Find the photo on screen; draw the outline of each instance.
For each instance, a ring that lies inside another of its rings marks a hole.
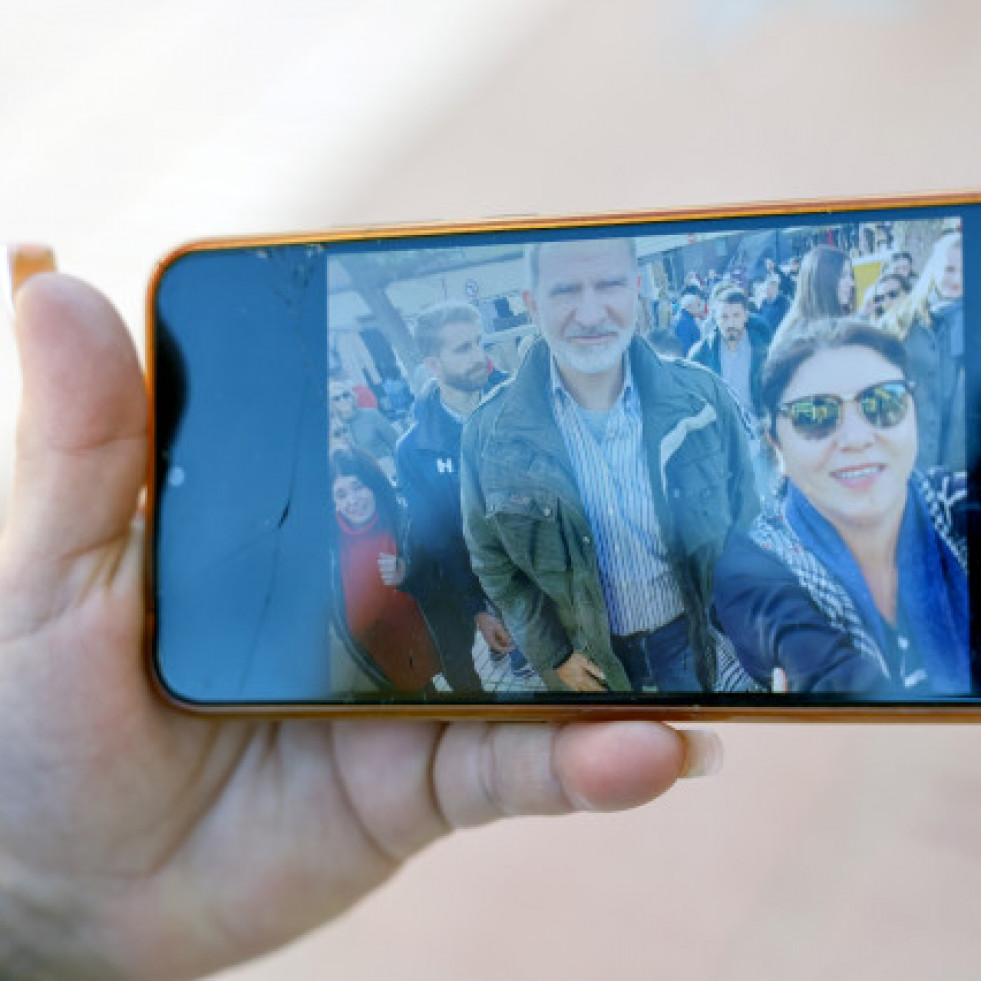
[[[199,243],[179,250],[162,265],[151,294],[149,346],[154,442],[149,490],[148,657],[165,696],[189,708],[299,711],[389,706],[421,711],[502,705],[534,717],[550,706],[827,710],[976,704],[979,688],[970,610],[981,603],[979,579],[968,575],[968,544],[976,540],[981,424],[981,361],[969,358],[979,207],[977,203],[678,219],[565,220],[448,231],[395,229],[294,240]]]
[[[421,701],[657,700],[795,698],[834,702],[917,701],[974,694],[966,542],[968,454],[962,222],[955,212],[926,217],[893,214],[551,231],[348,244],[326,253],[328,486],[325,497],[332,607],[328,672],[333,698]]]

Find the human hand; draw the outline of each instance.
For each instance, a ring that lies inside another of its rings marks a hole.
[[[508,814],[556,814],[578,809],[608,810],[640,805],[666,790],[678,776],[713,770],[721,756],[716,737],[648,723],[552,725],[289,721],[217,721],[178,714],[153,697],[143,666],[144,531],[137,505],[144,478],[147,411],[143,380],[131,341],[114,311],[100,295],[66,276],[32,278],[18,296],[17,328],[24,380],[15,484],[0,557],[0,977],[178,978],[206,973],[273,948],[335,916],[392,874],[404,859],[454,828],[478,825]]]
[[[579,691],[603,692],[608,690],[605,684],[605,675],[599,667],[579,652],[575,652],[561,665],[556,669],[556,673],[562,682],[572,690]]]
[[[379,574],[382,581],[386,586],[399,587],[405,578],[405,565],[403,560],[390,553],[382,553],[378,559]]]
[[[492,651],[502,654],[509,653],[515,646],[508,631],[500,619],[488,612],[483,611],[476,614],[475,619],[477,628]]]

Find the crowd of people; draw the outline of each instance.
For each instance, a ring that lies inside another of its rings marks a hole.
[[[330,445],[340,632],[371,679],[394,694],[431,698],[439,678],[456,695],[482,693],[472,651],[479,639],[520,678],[560,693],[757,691],[812,692],[882,699],[968,694],[977,687],[969,640],[965,512],[966,422],[961,232],[952,226],[934,240],[918,273],[911,251],[893,251],[866,290],[858,289],[852,257],[845,249],[823,243],[782,264],[767,258],[763,279],[688,272],[669,329],[644,330],[642,283],[634,239],[577,239],[528,246],[523,300],[537,331],[512,377],[504,377],[487,360],[479,310],[464,300],[439,302],[418,314],[413,335],[432,381],[418,396],[401,437],[342,380],[331,381]]]
[[[335,593],[343,598],[343,614],[334,626],[365,673],[383,689],[416,697],[432,695],[437,674],[452,692],[463,695],[482,692],[483,684],[472,653],[479,635],[494,660],[507,660],[511,680],[526,681],[534,673],[474,575],[464,538],[460,498],[460,444],[463,425],[484,394],[505,378],[489,362],[484,350],[480,312],[469,303],[448,302],[431,306],[416,319],[415,336],[429,379],[413,406],[412,422],[401,438],[376,408],[359,405],[354,386],[339,380],[331,382],[331,484],[335,524],[339,529]],[[365,508],[352,535],[350,518],[338,502],[338,493],[350,479],[341,473],[353,473],[359,493],[392,501],[386,511]],[[413,623],[425,623],[433,656],[420,653],[401,619],[407,604],[413,608]],[[373,531],[379,524],[385,531],[380,539]],[[362,544],[369,540],[374,543],[367,552]]]

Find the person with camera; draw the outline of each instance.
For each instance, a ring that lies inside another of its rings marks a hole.
[[[176,978],[198,976],[266,952],[338,915],[390,877],[408,858],[454,828],[471,827],[505,816],[617,809],[642,804],[668,789],[678,777],[717,769],[721,752],[714,736],[648,723],[538,725],[194,719],[164,704],[149,685],[144,659],[146,544],[140,505],[146,470],[148,413],[145,383],[133,343],[115,311],[97,291],[67,276],[34,276],[18,293],[16,323],[24,384],[14,484],[0,551],[0,977]]]
[[[790,690],[900,699],[971,693],[972,684],[965,530],[967,497],[962,474],[916,471],[918,409],[903,347],[897,338],[860,320],[844,318],[800,322],[774,340],[764,369],[761,388],[768,437],[777,450],[786,479],[775,505],[757,519],[747,535],[733,535],[716,569],[714,596],[717,614],[742,663],[757,682],[766,685],[777,668],[785,675]]]

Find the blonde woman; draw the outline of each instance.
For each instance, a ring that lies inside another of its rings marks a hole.
[[[917,388],[919,451],[916,463],[919,469],[941,466],[953,470],[963,470],[966,464],[964,324],[963,303],[963,262],[961,233],[954,231],[941,236],[935,243],[926,266],[906,300],[887,311],[881,322],[881,327],[899,338],[905,346],[909,368],[909,376]]]

